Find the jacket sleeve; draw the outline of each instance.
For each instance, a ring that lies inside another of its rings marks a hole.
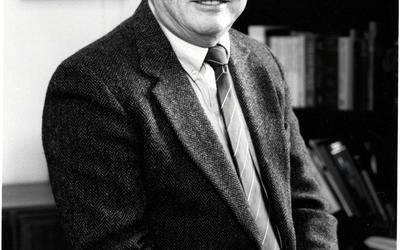
[[[61,214],[65,231],[74,249],[152,249],[152,244],[149,238],[144,215],[144,210],[146,203],[141,177],[141,168],[140,135],[134,132],[138,130],[129,121],[124,109],[102,81],[83,66],[77,66],[73,64],[64,63],[57,70],[50,82],[47,92],[43,115],[42,138],[49,171],[50,180],[56,202]]]
[[[291,107],[289,90],[286,83],[284,87],[285,91],[285,122],[288,126],[290,137],[290,158],[291,174],[290,173],[291,182],[292,214],[295,228],[297,249],[311,250],[316,249],[338,249],[336,230],[337,228],[337,222],[335,218],[327,212],[326,200],[322,198],[319,186],[313,177],[311,170],[312,162],[303,139],[300,134],[298,121]]]
[[[320,187],[314,179],[310,169],[312,163],[303,140],[300,135],[298,121],[291,109],[288,113],[291,141],[290,153],[291,177],[292,212],[296,235],[296,239],[297,249],[311,250],[312,249],[338,249],[336,232],[337,222],[335,218],[327,212],[326,202],[322,197],[320,191]]]

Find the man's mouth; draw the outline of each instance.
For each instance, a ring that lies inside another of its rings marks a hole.
[[[229,0],[199,0],[194,2],[196,2],[196,3],[205,5],[214,6],[225,3],[229,2]]]

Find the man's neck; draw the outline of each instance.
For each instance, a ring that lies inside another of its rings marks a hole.
[[[186,37],[182,34],[176,31],[167,24],[169,23],[164,23],[158,14],[151,0],[147,0],[149,4],[151,11],[159,24],[163,29],[163,30],[165,34],[165,29],[167,30],[175,36],[181,39],[190,44],[204,48],[209,48],[214,46],[219,43],[219,42],[223,36],[224,37],[228,32],[222,33],[217,35],[211,36],[202,36],[204,37],[199,36],[195,39],[186,39]]]

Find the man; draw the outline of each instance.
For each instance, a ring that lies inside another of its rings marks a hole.
[[[60,65],[49,84],[43,116],[43,139],[54,195],[62,216],[65,229],[73,246],[79,249],[337,249],[335,232],[336,220],[326,212],[316,184],[309,174],[310,161],[294,115],[290,107],[288,89],[276,60],[268,49],[230,28],[245,6],[247,0],[209,1],[177,0],[143,0],[134,15],[104,37],[78,52]]]

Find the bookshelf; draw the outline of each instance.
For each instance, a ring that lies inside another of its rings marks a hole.
[[[384,203],[391,204],[396,212],[397,158],[397,83],[398,11],[398,1],[394,0],[383,1],[373,0],[329,0],[325,1],[311,0],[270,0],[266,2],[256,1],[249,1],[246,8],[233,27],[248,34],[248,27],[256,25],[267,26],[276,26],[286,28],[292,33],[300,31],[319,35],[323,37],[332,36],[349,36],[351,29],[362,32],[367,31],[371,22],[376,23],[377,31],[374,41],[374,61],[372,82],[373,104],[370,109],[354,108],[344,111],[336,107],[320,105],[309,107],[296,107],[295,112],[298,118],[302,135],[307,143],[310,139],[325,138],[345,143],[352,156],[363,164],[368,164],[360,155],[360,149],[367,144],[376,158],[377,174],[373,176],[374,185],[380,200]],[[361,242],[370,235],[377,235],[395,237],[396,231],[396,214],[386,222],[373,215],[348,217],[342,210],[334,214],[339,220],[339,227],[338,232],[340,249],[367,249]],[[359,90],[355,84],[353,91],[357,94]],[[275,33],[276,38],[283,34]],[[372,73],[368,70],[366,74]]]
[[[291,0],[270,0],[266,2],[254,1],[248,1],[246,9],[236,22],[234,27],[246,33],[249,24],[288,25],[295,29],[308,30],[320,33],[341,32],[348,30],[349,27],[360,28],[365,27],[367,22],[373,20],[383,23],[389,32],[385,34],[385,38],[396,39],[397,35],[398,15],[398,1],[392,0],[385,1],[371,0],[354,0],[350,1],[340,0],[327,0],[323,1],[313,0],[301,0],[297,1]]]

